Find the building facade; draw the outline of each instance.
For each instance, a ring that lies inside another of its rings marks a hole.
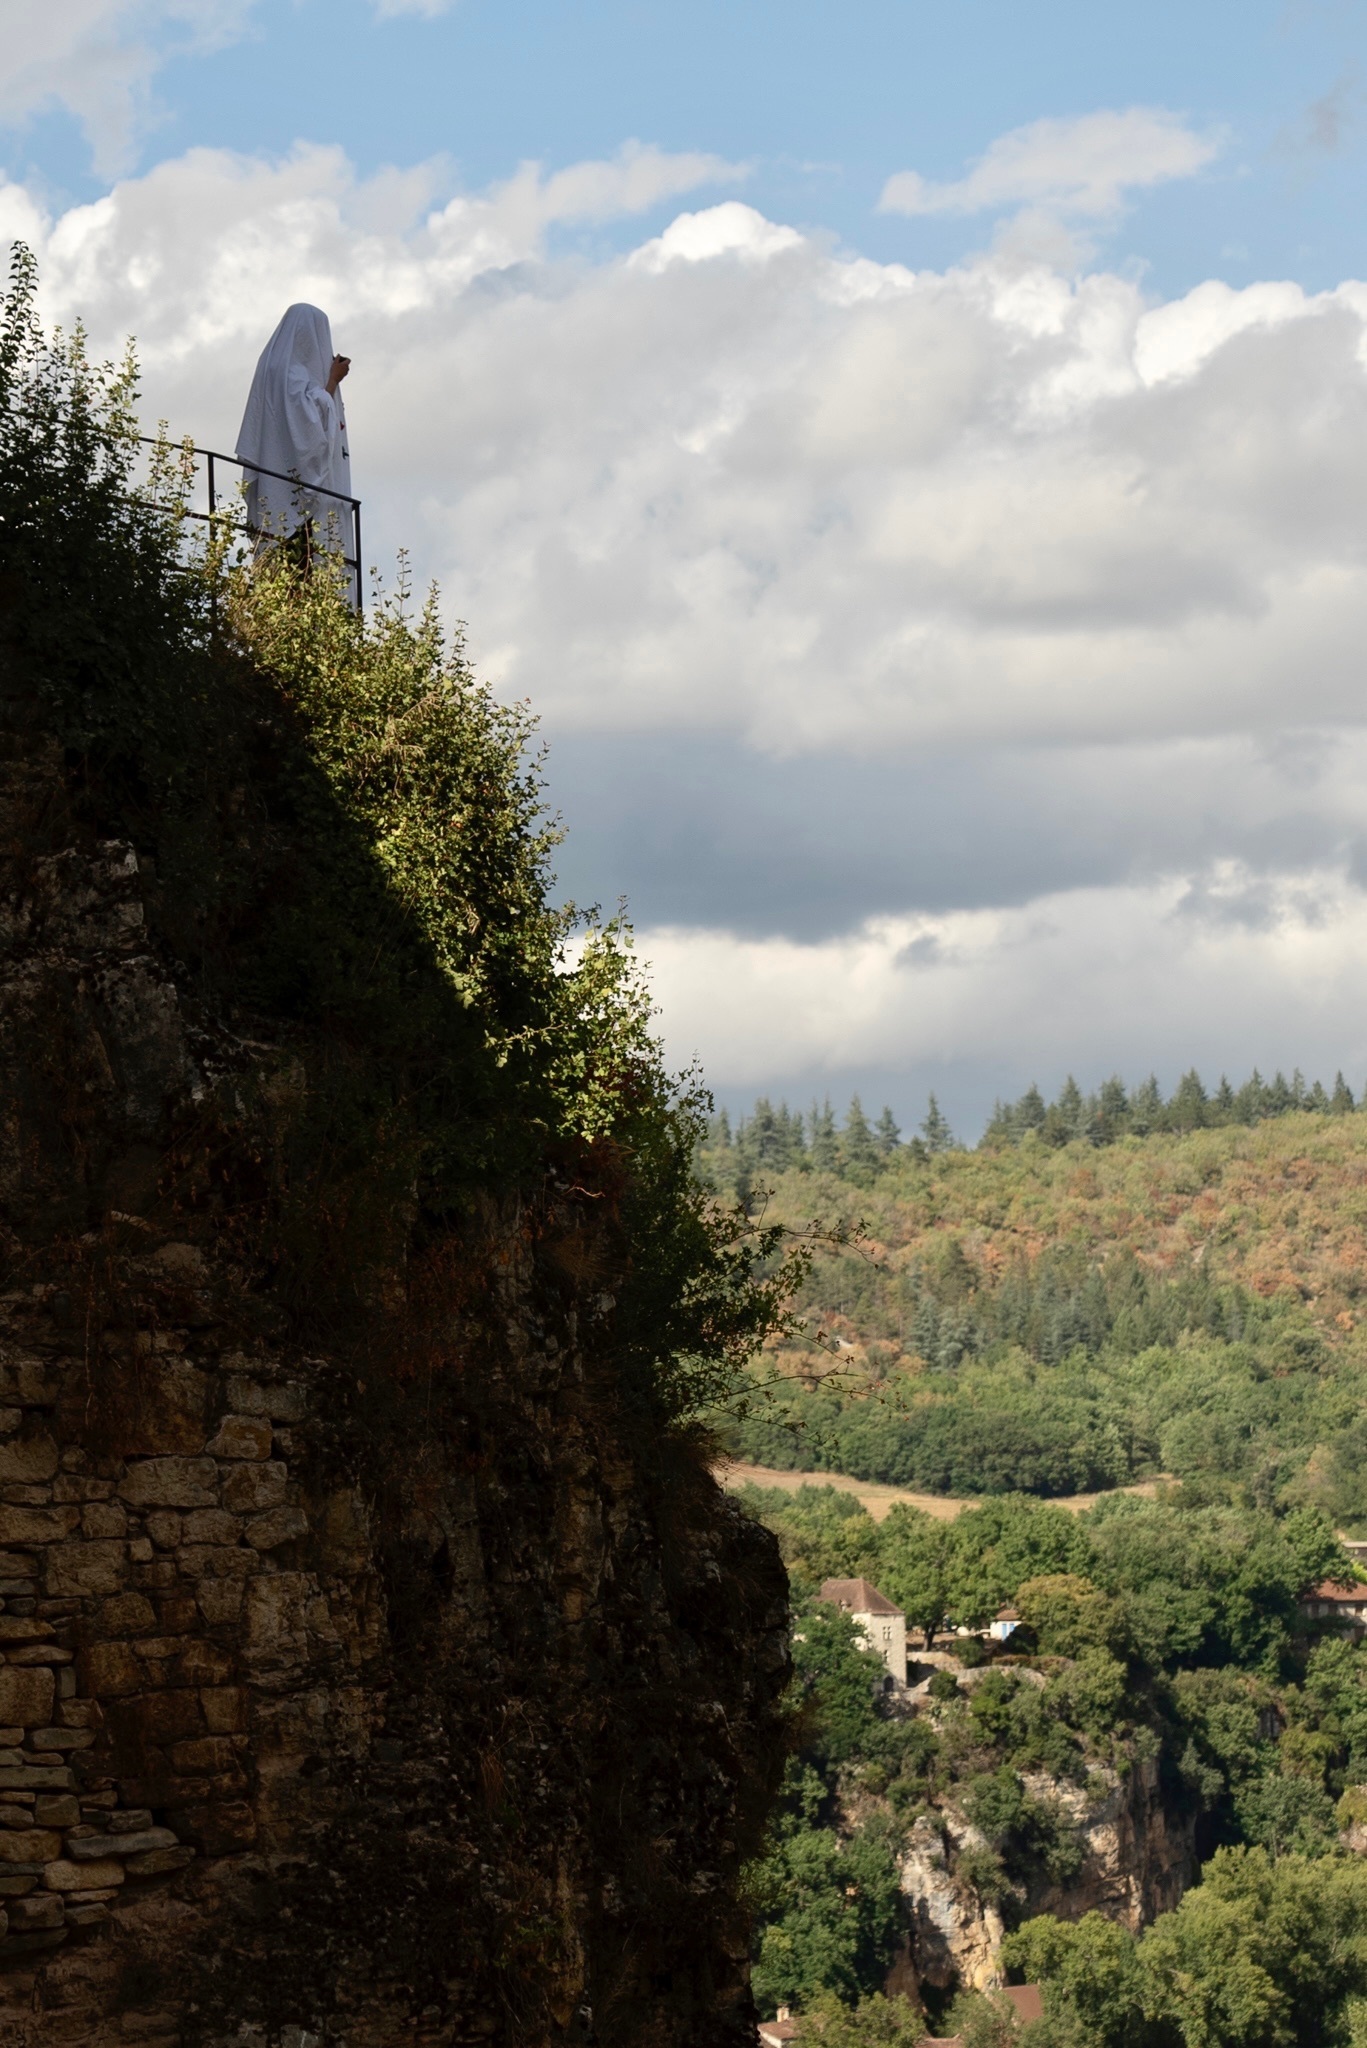
[[[898,1686],[905,1685],[907,1672],[906,1633],[905,1614],[865,1579],[829,1579],[822,1584],[819,1597],[849,1613],[871,1648],[880,1656],[889,1675]]]

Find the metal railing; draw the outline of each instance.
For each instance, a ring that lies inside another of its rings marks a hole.
[[[299,476],[273,470],[212,449],[202,448],[190,441],[172,443],[161,437],[138,435],[137,440],[142,444],[205,461],[208,511],[199,511],[187,506],[182,507],[184,516],[209,523],[231,517],[228,512],[219,510],[219,492],[216,465],[223,464],[253,476],[266,477],[289,484],[295,491],[314,497],[326,497],[349,509],[353,553],[341,555],[342,564],[353,572],[355,580],[354,602],[358,612],[362,611],[362,588],[361,501],[357,498],[303,481]],[[256,538],[270,538],[269,530],[247,526],[246,530]]]

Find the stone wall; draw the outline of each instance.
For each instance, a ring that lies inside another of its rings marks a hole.
[[[644,1427],[620,1383],[593,1205],[567,1177],[528,1202],[473,1212],[448,1245],[439,1368],[396,1351],[393,1377],[359,1371],[336,1327],[306,1333],[275,1304],[259,1250],[247,1259],[241,1230],[286,1107],[308,1095],[310,1047],[208,1017],[157,927],[155,872],[133,846],[92,830],[32,697],[0,681],[0,1752],[0,2039],[7,2048],[197,2048],[308,2031],[347,2048],[584,2042],[711,2048],[754,2041],[740,1875],[781,1763],[780,1695],[787,1675],[786,1582],[773,1544],[710,1481],[704,1444]]]
[[[351,1577],[289,1568],[307,1522],[289,1472],[290,1425],[305,1420],[304,1388],[232,1355],[212,1374],[182,1361],[183,1333],[159,1331],[139,1360],[141,1456],[98,1455],[81,1446],[85,1376],[63,1352],[69,1297],[41,1285],[5,1300],[0,1370],[0,1796],[0,1966],[59,1946],[202,1857],[244,1849],[257,1842],[265,1734],[282,1690],[321,1721],[356,1710],[356,1680],[374,1654],[364,1623],[374,1592]],[[208,1278],[202,1256],[189,1246],[169,1244],[145,1263],[182,1283]]]

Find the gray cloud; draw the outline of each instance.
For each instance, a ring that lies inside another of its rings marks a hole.
[[[1017,906],[1060,891],[1209,873],[1231,859],[1248,875],[1280,876],[1352,860],[1367,802],[1367,744],[1361,735],[1297,734],[1271,750],[1246,740],[1078,749],[1003,749],[863,758],[838,753],[785,759],[693,736],[562,734],[550,727],[549,796],[570,829],[558,863],[563,889],[578,899],[610,901],[623,891],[642,925],[720,926],[744,936],[823,940],[851,931],[872,916]],[[1190,906],[1207,901],[1194,878]]]

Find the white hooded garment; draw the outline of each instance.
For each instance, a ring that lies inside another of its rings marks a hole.
[[[236,446],[237,457],[246,467],[248,520],[251,526],[274,535],[286,535],[311,520],[324,544],[332,521],[333,544],[350,553],[351,507],[326,492],[352,496],[345,416],[340,395],[326,390],[334,353],[328,317],[318,308],[302,303],[289,306],[258,361]],[[299,482],[252,473],[251,464]]]

